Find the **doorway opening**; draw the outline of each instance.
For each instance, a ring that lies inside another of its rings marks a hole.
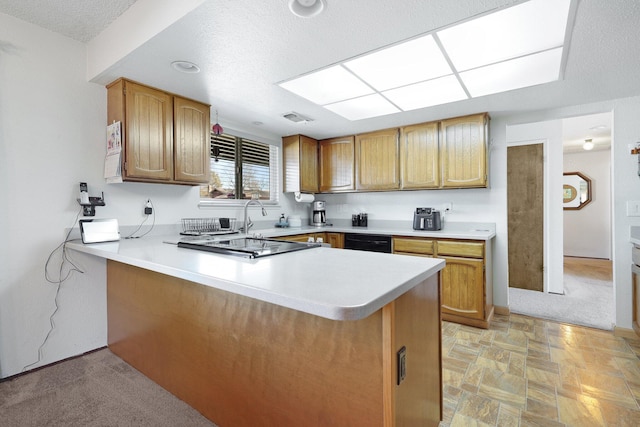
[[[521,286],[518,282],[518,275],[512,275],[512,269],[517,271],[520,267],[512,264],[512,216],[518,218],[511,210],[511,194],[508,190],[509,208],[509,307],[512,312],[569,323],[611,330],[614,322],[614,293],[612,276],[611,171],[611,135],[612,113],[602,113],[528,125],[526,129],[528,136],[536,136],[545,147],[545,158],[539,168],[544,171],[543,199],[545,204],[543,226],[544,232],[543,257],[543,287]],[[574,195],[571,189],[580,192],[572,182],[566,183],[564,173],[571,175],[575,172],[587,177],[591,185],[591,200],[576,210],[576,201],[567,203]],[[508,141],[508,150],[531,142]],[[562,193],[562,203],[550,197]],[[593,144],[590,150],[584,148],[586,141]],[[535,200],[536,195],[528,194],[530,200]],[[521,168],[508,165],[508,169],[517,169]],[[508,188],[512,185],[509,175]],[[513,158],[508,154],[508,163]],[[560,140],[562,148],[556,146]]]

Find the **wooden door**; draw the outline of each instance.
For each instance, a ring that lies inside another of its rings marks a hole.
[[[543,197],[544,193],[543,182],[543,144],[536,144],[508,147],[507,151],[508,157],[507,171],[508,223],[508,239],[509,283],[510,287],[539,291],[543,292],[543,228],[544,222]]]
[[[173,115],[172,96],[164,92],[127,81],[125,85],[126,113],[125,174],[127,178],[138,178],[142,180],[152,180],[171,181],[173,177]]]
[[[400,188],[399,157],[398,129],[390,129],[355,136],[355,145],[356,185],[356,189],[365,191],[376,190],[391,190]]]
[[[442,163],[442,186],[448,188],[487,187],[487,139],[488,117],[485,113],[469,116],[443,120],[440,125],[440,143]]]
[[[401,189],[409,189],[438,188],[440,184],[439,149],[438,126],[438,122],[434,122],[404,127],[401,131],[400,147]]]
[[[210,151],[211,145],[210,130],[210,106],[179,97],[174,97],[174,168],[174,179],[179,182],[196,183],[208,183],[210,172]]]
[[[319,141],[320,180],[320,192],[331,192],[352,191],[355,189],[354,158],[354,136],[346,136],[348,137],[335,138]]]
[[[477,319],[484,319],[484,308],[485,304],[484,285],[484,261],[480,259],[463,258],[459,257],[437,256],[446,260],[446,265],[442,272],[441,280],[442,282],[442,312]]]

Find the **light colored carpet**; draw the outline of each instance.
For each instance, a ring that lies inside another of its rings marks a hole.
[[[0,427],[79,426],[100,426],[171,427],[178,426],[217,427],[198,412],[150,380],[116,356],[107,348],[59,363],[0,383]]]
[[[565,295],[545,294],[545,293],[514,288],[509,288],[509,307],[511,312],[562,322],[608,330],[612,330],[614,321],[613,314],[613,289],[611,281],[588,277],[579,277],[571,275],[564,275],[564,281]]]

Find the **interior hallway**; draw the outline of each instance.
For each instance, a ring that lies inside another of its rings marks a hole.
[[[608,330],[612,330],[614,322],[613,288],[612,273],[612,261],[601,259],[570,257],[564,257],[564,295],[551,294],[514,288],[509,288],[509,308],[511,312],[562,322]]]

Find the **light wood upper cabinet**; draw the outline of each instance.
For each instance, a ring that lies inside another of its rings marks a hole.
[[[364,134],[356,135],[355,140],[356,189],[361,191],[392,190],[400,188],[399,155],[398,129],[390,129]]]
[[[355,189],[354,158],[354,136],[346,136],[348,137],[335,138],[319,141],[319,148],[320,174],[320,192],[333,192],[352,191]]]
[[[208,105],[185,99],[179,96],[124,79],[118,79],[107,86],[107,124],[121,121],[122,151],[122,178],[126,181],[151,182],[195,185],[209,182],[209,153],[210,147],[209,126],[210,122]]]
[[[209,181],[210,169],[210,145],[202,142],[210,140],[209,124],[210,126],[209,107],[197,102],[175,96],[174,101],[174,131],[175,137],[174,144],[175,150],[174,163],[175,169],[173,178],[177,181],[200,183]]]
[[[477,187],[487,187],[487,142],[488,114],[479,114],[440,121],[440,144],[442,163],[442,187],[446,188]]]
[[[301,135],[295,135],[291,136],[283,137],[283,172],[284,176],[283,183],[283,192],[298,192],[317,193],[319,189],[318,158],[318,142],[314,139]]]
[[[400,161],[402,189],[419,189],[438,188],[440,185],[440,166],[438,128],[438,122],[427,123],[403,127],[400,134]]]

